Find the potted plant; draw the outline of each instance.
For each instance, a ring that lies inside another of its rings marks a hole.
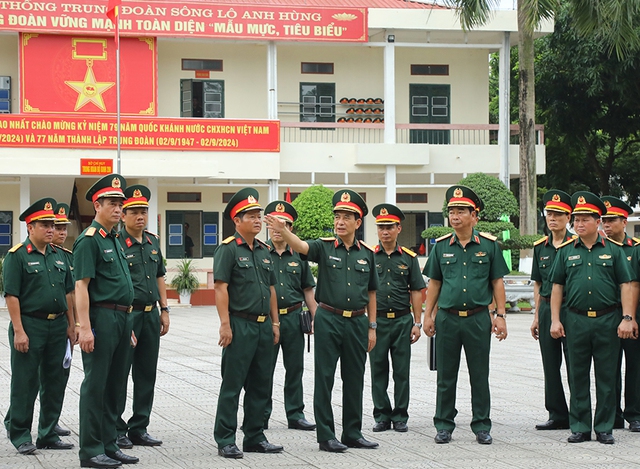
[[[190,299],[191,295],[199,286],[199,281],[195,273],[196,270],[191,259],[182,259],[177,266],[177,273],[173,278],[170,285],[178,292],[181,304],[190,304]]]

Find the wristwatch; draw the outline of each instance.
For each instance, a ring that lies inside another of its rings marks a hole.
[[[621,318],[624,320],[631,321],[633,320],[632,316],[629,315],[625,315]]]
[[[498,313],[496,312],[495,316],[498,317],[502,318],[506,320],[506,312],[503,314]]]
[[[422,328],[423,324],[418,322],[415,322],[413,326],[416,327],[418,327],[420,329]]]
[[[167,311],[165,312],[170,313],[170,307],[168,306],[164,306],[166,307],[161,307],[160,310],[163,311]]]
[[[377,323],[375,322],[370,322],[369,324],[369,328],[372,329],[377,329]]]

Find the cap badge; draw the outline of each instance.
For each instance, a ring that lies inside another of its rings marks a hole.
[[[388,210],[386,208],[382,208],[380,211],[380,215],[385,216],[389,215],[388,214]]]
[[[605,207],[610,208],[611,208],[612,205],[611,205],[610,201],[607,200],[605,201],[604,202]]]
[[[578,205],[582,205],[586,204],[586,200],[585,200],[584,196],[579,196],[577,203]]]
[[[119,178],[115,177],[112,181],[112,184],[111,184],[113,188],[120,188],[121,186],[121,182]]]
[[[276,212],[282,213],[285,212],[285,208],[283,204],[282,203],[278,203],[275,208]]]
[[[58,214],[63,215],[67,214],[66,213],[66,211],[64,207],[60,207],[58,211]]]
[[[253,204],[257,203],[257,200],[251,195],[249,195],[247,199],[248,203]]]
[[[552,201],[555,202],[560,202],[561,200],[560,196],[558,195],[560,194],[554,194],[552,197]]]
[[[53,210],[52,205],[50,202],[46,202],[44,206],[44,210],[50,211],[48,210]]]
[[[344,192],[341,197],[341,201],[345,203],[351,202],[350,201],[350,196],[348,192]]]
[[[461,198],[463,196],[463,192],[461,188],[456,188],[453,193],[453,196],[456,198]]]
[[[140,190],[139,189],[135,189],[133,193],[133,197],[135,198],[139,198],[142,197],[142,194]]]

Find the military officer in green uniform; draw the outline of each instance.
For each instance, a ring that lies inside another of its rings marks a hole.
[[[235,440],[239,395],[245,388],[243,429],[244,433],[243,452],[278,453],[283,451],[283,447],[267,441],[263,429],[265,411],[271,394],[274,345],[279,342],[280,328],[275,287],[276,280],[269,246],[255,237],[262,229],[261,207],[258,202],[258,192],[252,188],[245,188],[234,194],[225,208],[224,217],[235,222],[236,234],[225,239],[214,254],[214,283],[217,310],[220,318],[219,345],[223,347],[221,368],[222,378],[215,421],[214,433],[219,455],[228,458],[243,458],[243,453],[237,446]]]
[[[640,432],[640,365],[640,341],[632,339],[622,339],[619,358],[618,373],[616,388],[616,417],[613,429],[624,429],[624,421],[629,422],[629,430],[633,432]],[[618,198],[610,196],[601,197],[608,211],[602,215],[602,227],[608,238],[621,245],[626,257],[630,262],[636,245],[640,240],[629,237],[626,233],[627,220],[634,210],[627,204]],[[625,405],[624,412],[621,407],[622,385],[622,377],[621,368],[623,351],[626,365],[625,370],[624,401]]]
[[[8,332],[11,358],[11,377],[9,417],[6,423],[10,440],[20,454],[32,454],[37,449],[71,449],[73,444],[62,442],[54,430],[62,409],[66,380],[63,367],[67,338],[75,342],[75,326],[72,314],[68,307],[71,292],[74,288],[70,270],[63,253],[50,244],[53,239],[55,214],[53,210],[56,203],[54,199],[44,198],[34,203],[20,215],[20,220],[27,222],[28,236],[24,242],[11,248],[4,261],[3,268],[4,291],[11,322]],[[40,415],[36,445],[32,443],[31,431],[36,397],[41,387]]]
[[[333,196],[335,237],[306,241],[301,240],[287,229],[283,221],[269,214],[265,219],[272,233],[280,233],[287,244],[306,259],[318,263],[318,285],[316,291],[317,309],[314,323],[315,345],[315,374],[314,409],[317,426],[317,439],[321,451],[344,452],[348,447],[359,448],[376,448],[379,444],[365,439],[361,434],[362,420],[364,374],[367,353],[376,345],[376,292],[378,282],[373,249],[356,239],[355,234],[369,210],[359,193],[346,189],[337,191]],[[343,428],[341,442],[336,439],[331,397],[336,367],[340,359],[343,387]]]
[[[435,442],[441,444],[450,442],[455,425],[454,419],[457,413],[455,406],[457,381],[459,369],[461,348],[465,349],[471,387],[472,415],[471,428],[480,444],[492,444],[490,411],[489,370],[490,340],[493,332],[499,340],[506,339],[507,333],[503,276],[509,273],[500,248],[493,236],[478,232],[475,228],[483,203],[472,189],[457,184],[446,191],[449,225],[454,228],[454,233],[439,238],[429,257],[423,272],[430,280],[427,294],[425,311],[430,312],[437,306],[434,317],[427,313],[424,320],[424,330],[430,337],[436,333],[437,393],[434,423],[437,430]],[[496,305],[496,314],[494,319],[488,309],[494,297]]]
[[[132,346],[125,367],[132,370],[133,386],[133,413],[127,423],[119,416],[117,424],[118,439],[117,443],[120,448],[130,448],[133,444],[144,446],[158,446],[162,444],[161,440],[154,438],[147,433],[153,402],[160,342],[160,337],[167,333],[170,324],[165,281],[164,277],[166,272],[158,236],[146,230],[148,222],[148,210],[151,191],[144,185],[131,185],[124,190],[123,219],[125,227],[118,233],[118,238],[124,250],[133,284],[134,292],[133,309],[131,313],[131,319],[133,323]],[[124,381],[118,409],[121,416],[126,405],[127,389],[127,381]],[[157,309],[160,302],[160,313]]]
[[[317,427],[305,419],[302,380],[304,368],[304,336],[300,327],[300,316],[302,312],[302,304],[304,300],[313,318],[316,310],[314,291],[315,282],[307,261],[301,260],[300,255],[290,248],[279,233],[274,233],[268,243],[271,248],[271,259],[276,278],[275,288],[277,296],[280,326],[280,339],[274,350],[272,374],[274,372],[280,348],[282,348],[283,362],[285,369],[284,396],[285,409],[289,428],[310,431]],[[286,201],[273,201],[266,206],[265,213],[284,220],[290,231],[298,216],[294,207]],[[272,400],[271,397],[265,413],[264,428],[268,428],[268,423],[272,410]]]
[[[379,281],[379,287],[376,293],[377,312],[376,316],[378,325],[376,345],[370,352],[373,412],[376,423],[373,428],[374,433],[390,429],[392,424],[395,431],[402,432],[408,431],[408,408],[409,402],[411,345],[420,338],[422,325],[422,291],[425,287],[416,254],[407,248],[398,245],[397,238],[402,229],[401,223],[406,217],[399,208],[391,204],[380,204],[373,208],[372,213],[376,220],[379,244],[375,246],[375,258]],[[392,363],[394,386],[394,406],[392,407],[387,391],[389,380],[389,355]]]
[[[115,226],[121,219],[126,181],[120,174],[111,174],[100,179],[87,191],[86,197],[93,205],[96,215],[91,225],[80,234],[74,245],[74,270],[76,281],[76,309],[78,317],[79,339],[85,376],[80,389],[80,431],[79,435],[81,467],[109,468],[137,462],[138,458],[124,454],[116,444],[116,422],[119,416],[118,399],[128,375],[126,364],[131,344],[133,287],[124,251],[116,237]]]
[[[637,299],[637,286],[624,253],[620,246],[600,236],[598,229],[601,216],[607,211],[604,203],[591,192],[581,191],[572,195],[574,226],[578,238],[565,242],[559,247],[549,278],[553,284],[551,299],[552,322],[550,331],[553,338],[557,339],[566,336],[569,362],[570,406],[570,426],[572,433],[567,440],[572,444],[591,440],[592,419],[590,389],[590,371],[592,359],[595,370],[597,404],[593,426],[600,444],[614,444],[613,431],[616,408],[616,369],[620,347],[620,339],[637,338],[638,328],[635,318]],[[565,322],[561,323],[560,314],[564,300],[568,309]]]
[[[573,239],[572,234],[568,232],[567,228],[571,215],[571,196],[563,191],[554,189],[544,193],[543,202],[545,206],[545,219],[550,235],[542,238],[535,243],[531,278],[534,282],[534,294],[536,307],[534,319],[530,329],[533,338],[539,341],[543,367],[545,390],[544,399],[546,408],[548,412],[548,420],[544,423],[536,425],[537,430],[569,429],[569,411],[565,396],[561,373],[563,353],[567,364],[566,351],[566,339],[553,339],[550,334],[551,318],[550,300],[552,285],[548,279],[558,246],[564,242]],[[566,313],[566,308],[563,303],[561,311],[561,321],[565,321]]]

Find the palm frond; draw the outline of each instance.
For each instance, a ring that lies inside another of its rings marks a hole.
[[[456,10],[462,27],[465,30],[474,29],[472,28],[486,24],[492,16],[492,12],[499,4],[501,0],[445,0],[445,5]]]

